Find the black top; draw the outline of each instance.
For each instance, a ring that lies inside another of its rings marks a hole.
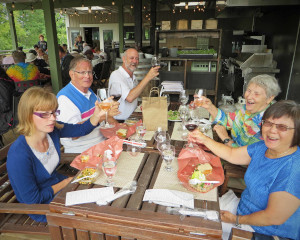
[[[45,52],[47,49],[47,42],[45,41],[39,41],[37,45],[38,45],[39,49],[40,48]]]
[[[62,79],[62,83],[63,87],[67,85],[70,81],[71,79],[69,73],[69,68],[71,60],[74,58],[72,55],[68,54],[64,56],[61,60]]]

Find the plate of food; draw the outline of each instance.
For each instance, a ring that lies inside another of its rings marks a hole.
[[[94,167],[87,167],[85,168],[84,168],[73,182],[78,182],[80,184],[90,184],[94,183],[94,182],[99,175],[99,171]]]
[[[205,193],[213,189],[215,184],[221,183],[218,181],[209,180],[212,173],[212,167],[209,163],[205,163],[203,164],[199,164],[195,167],[194,171],[191,176],[189,180],[189,185],[194,189],[199,192]]]
[[[168,112],[168,120],[171,121],[181,121],[179,112],[178,111],[174,111],[170,110]]]

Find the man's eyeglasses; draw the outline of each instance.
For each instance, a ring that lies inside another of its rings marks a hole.
[[[41,118],[46,118],[44,119],[50,118],[51,115],[54,115],[55,117],[60,115],[60,110],[55,110],[57,111],[49,112],[40,113],[36,112],[33,112],[33,114]]]
[[[92,75],[95,73],[92,71],[75,71],[75,70],[73,71],[83,76],[87,75],[85,74]]]
[[[262,120],[262,126],[269,128],[271,128],[274,124],[276,127],[276,129],[282,132],[284,132],[290,129],[294,129],[296,128],[292,128],[287,126],[283,124],[276,124],[266,120]]]

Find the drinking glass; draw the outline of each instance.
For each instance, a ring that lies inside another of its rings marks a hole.
[[[115,101],[119,101],[119,99],[120,99],[122,95],[122,91],[121,84],[119,83],[114,83],[110,85],[109,90],[109,96],[113,96],[113,100]]]
[[[194,95],[194,103],[196,107],[201,107],[203,103],[202,99],[201,98],[202,96],[206,96],[206,89],[196,89]]]
[[[199,123],[198,119],[194,119],[190,116],[188,120],[185,122],[185,126],[187,130],[191,132],[192,131],[196,129],[198,127]],[[186,148],[190,150],[192,150],[197,148],[199,147],[195,145],[191,142],[189,142],[183,146],[185,147],[183,148]]]
[[[189,110],[187,106],[185,105],[181,105],[179,108],[179,116],[181,120],[181,128],[180,126],[178,130],[184,131],[185,130],[186,130],[184,122],[187,120],[188,120],[189,116]]]
[[[162,155],[163,159],[166,163],[165,170],[172,173],[173,169],[171,165],[172,162],[175,157],[175,147],[171,145],[170,145],[162,151]]]
[[[102,128],[111,128],[115,126],[109,124],[107,119],[108,115],[108,112],[111,107],[112,101],[108,99],[109,97],[108,90],[107,88],[103,88],[101,89],[97,89],[97,96],[99,104],[99,106],[104,112],[105,110],[106,115],[106,119],[105,124]]]
[[[107,181],[106,186],[112,186],[114,185],[114,181],[113,183],[112,179],[115,174],[116,170],[116,162],[111,160],[107,160],[109,161],[105,161],[102,163],[102,167],[103,171],[107,177]]]
[[[157,56],[153,56],[151,60],[151,64],[153,68],[154,67],[160,66],[160,58]],[[153,78],[153,80],[160,80],[158,79],[160,78],[157,77]]]
[[[165,149],[169,148],[170,145],[170,141],[169,140],[167,141],[157,143],[157,149],[162,153]]]
[[[138,135],[138,139],[139,141],[143,141],[143,136],[145,135],[146,131],[146,130],[145,126],[141,125],[142,126],[138,126],[136,129],[137,135]]]
[[[180,93],[180,94],[179,98],[182,105],[186,105],[188,101],[188,96],[185,91],[186,90],[182,90]]]
[[[169,134],[165,131],[162,131],[158,133],[155,137],[156,142],[159,143],[163,142],[171,140],[170,139],[170,138]]]

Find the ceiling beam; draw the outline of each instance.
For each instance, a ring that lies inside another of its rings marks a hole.
[[[54,3],[54,9],[61,8],[65,9],[66,8],[81,7],[83,3],[85,7],[92,6],[112,6],[112,1],[110,0],[103,0],[99,1],[91,0],[83,0],[85,1],[79,0],[56,0]],[[21,10],[31,10],[31,5],[35,9],[42,9],[42,4],[39,0],[38,2],[32,2],[14,3],[15,7],[13,9],[11,3],[7,3],[7,7],[10,11]],[[115,6],[127,4],[130,5],[132,1],[128,0],[115,0]]]
[[[258,6],[270,6],[289,5],[300,5],[300,1],[298,0],[227,0],[226,2],[226,6],[229,7],[241,7]]]

